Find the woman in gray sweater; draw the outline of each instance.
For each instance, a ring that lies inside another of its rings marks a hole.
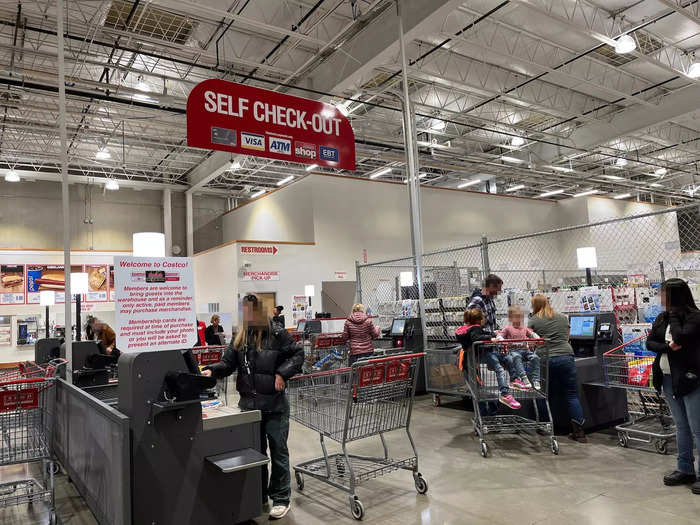
[[[539,349],[544,354],[548,356],[548,397],[566,397],[571,429],[570,439],[584,443],[588,442],[583,429],[584,419],[583,410],[578,397],[576,368],[573,349],[569,342],[569,321],[567,316],[555,312],[544,295],[535,295],[532,300],[533,314],[529,321],[529,327],[546,341]]]

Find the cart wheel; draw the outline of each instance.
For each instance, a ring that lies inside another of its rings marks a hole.
[[[667,441],[665,440],[660,440],[655,442],[655,448],[658,454],[667,454]]]
[[[46,464],[46,471],[47,475],[53,473],[54,476],[58,474],[60,471],[60,467],[57,462],[51,462]]]
[[[298,489],[298,490],[303,491],[304,489],[304,480],[303,476],[300,472],[296,471],[295,474],[295,478],[297,483]]]
[[[624,433],[619,431],[618,436],[618,445],[624,448],[628,448],[628,436]]]
[[[482,441],[481,444],[481,453],[484,458],[488,457],[489,452],[489,448],[487,444],[487,443]]]
[[[551,442],[551,448],[552,452],[554,455],[558,455],[559,453],[559,445],[557,440],[556,439],[552,439]]]
[[[436,394],[434,394],[433,397],[433,403],[434,407],[439,407],[441,403],[440,396]]]
[[[420,473],[414,473],[414,480],[416,489],[419,494],[426,494],[428,490],[428,485],[427,483]]]
[[[352,496],[350,500],[351,513],[354,519],[358,520],[362,520],[364,516],[364,508],[361,502],[356,496]]]
[[[57,522],[56,515],[55,511],[51,511],[50,516],[49,525],[56,525]]]

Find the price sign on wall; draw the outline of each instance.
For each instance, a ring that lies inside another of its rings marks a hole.
[[[117,346],[123,352],[168,350],[191,348],[197,341],[192,259],[188,258],[161,258],[115,257],[114,272],[114,280]]]

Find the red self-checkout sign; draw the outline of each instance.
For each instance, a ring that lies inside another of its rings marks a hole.
[[[333,106],[312,100],[218,79],[211,79],[199,83],[190,93],[187,104],[187,132],[188,146],[323,166],[349,170],[355,170],[355,149],[354,134],[348,119]]]

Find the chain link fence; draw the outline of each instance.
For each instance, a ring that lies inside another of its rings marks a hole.
[[[425,301],[425,322],[428,339],[451,339],[452,326],[459,322],[459,311],[463,310],[472,291],[480,286],[486,274],[495,273],[504,280],[504,288],[526,292],[540,291],[545,292],[560,288],[574,288],[587,285],[586,270],[578,267],[577,248],[596,247],[597,267],[591,269],[592,284],[602,286],[648,285],[672,277],[680,277],[688,281],[700,302],[700,206],[694,204],[686,206],[547,231],[498,239],[484,239],[479,243],[425,253],[423,259],[423,289]],[[394,317],[418,315],[418,291],[415,262],[412,257],[357,266],[358,297],[378,319],[381,328],[387,328]],[[501,312],[507,306],[507,297],[499,296]]]

